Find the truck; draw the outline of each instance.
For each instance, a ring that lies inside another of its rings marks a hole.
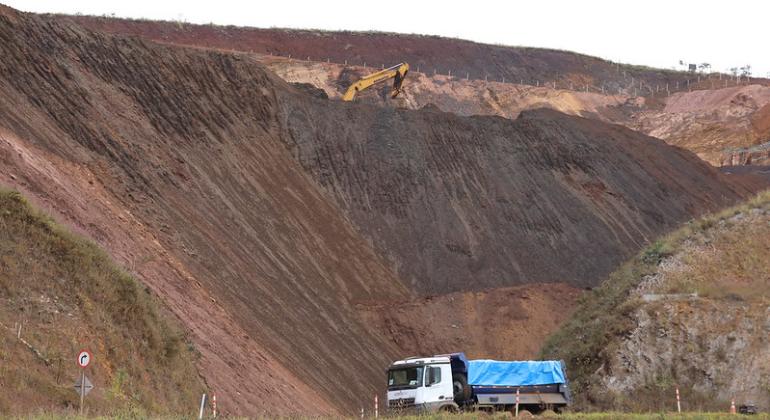
[[[394,362],[388,368],[387,404],[390,411],[449,412],[481,410],[488,412],[507,411],[520,414],[536,414],[545,410],[559,411],[571,403],[571,399],[564,361],[518,361],[468,360],[464,353],[451,353],[429,357],[412,357]]]

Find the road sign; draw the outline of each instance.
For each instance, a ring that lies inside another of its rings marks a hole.
[[[91,354],[87,351],[84,350],[79,353],[77,361],[78,365],[82,368],[86,368],[89,364],[91,359]]]
[[[74,386],[79,395],[87,395],[94,387],[88,378],[83,374],[76,382]]]

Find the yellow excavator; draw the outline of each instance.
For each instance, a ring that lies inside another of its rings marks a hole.
[[[401,63],[396,65],[364,77],[351,85],[344,94],[342,99],[345,101],[352,101],[357,93],[366,89],[376,84],[392,78],[394,79],[393,88],[391,94],[391,98],[395,98],[400,93],[404,78],[405,78],[409,70],[409,65],[406,63]]]

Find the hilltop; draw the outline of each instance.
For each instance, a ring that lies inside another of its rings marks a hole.
[[[84,26],[102,32],[137,36],[165,43],[297,58],[303,60],[375,67],[403,62],[409,62],[413,70],[427,75],[440,74],[472,79],[502,81],[532,85],[549,85],[555,82],[562,88],[572,85],[586,87],[594,91],[633,92],[635,88],[642,92],[651,93],[662,87],[674,91],[686,91],[700,82],[698,75],[692,73],[617,63],[591,56],[562,50],[483,44],[465,40],[435,36],[373,32],[331,31],[223,26],[91,16],[65,16]]]

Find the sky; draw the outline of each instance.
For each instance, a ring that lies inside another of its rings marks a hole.
[[[592,55],[618,62],[681,69],[678,63],[710,63],[713,71],[726,71],[730,68],[751,65],[753,76],[770,77],[770,53],[768,53],[770,2],[761,0],[724,2],[673,0],[614,1],[610,0],[466,1],[311,1],[288,0],[252,1],[218,0],[214,1],[142,0],[119,1],[101,0],[0,0],[10,6],[23,11],[97,15],[164,20],[177,20],[194,23],[263,27],[305,28],[335,30],[372,30],[447,36],[494,44],[562,49]]]

